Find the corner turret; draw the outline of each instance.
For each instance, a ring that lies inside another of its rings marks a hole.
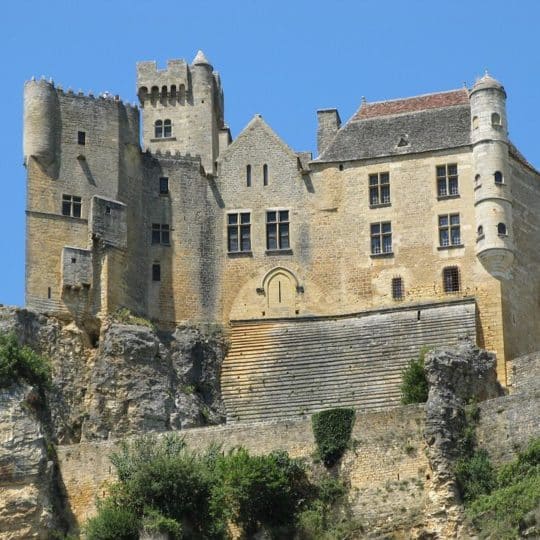
[[[506,106],[506,93],[502,84],[487,73],[477,81],[470,91],[471,119],[471,141],[473,145],[474,182],[475,198],[475,211],[477,231],[476,252],[479,259],[488,272],[499,279],[509,279],[514,257],[514,249],[512,223],[511,171],[509,165]]]
[[[60,116],[58,98],[54,84],[45,80],[32,80],[26,82],[24,88],[24,127],[23,142],[24,164],[27,165],[30,158],[34,158],[52,177],[56,177],[58,173],[58,158],[57,154],[59,143],[58,138],[60,131]]]

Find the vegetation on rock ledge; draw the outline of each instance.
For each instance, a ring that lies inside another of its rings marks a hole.
[[[6,387],[17,381],[24,381],[30,385],[34,385],[41,389],[45,389],[50,385],[51,379],[51,369],[47,361],[27,346],[21,346],[13,334],[0,334],[0,387]]]
[[[421,349],[418,359],[412,359],[402,373],[402,383],[400,387],[401,393],[401,403],[406,404],[423,403],[427,401],[429,388],[425,371],[425,357],[429,349],[425,347]]]

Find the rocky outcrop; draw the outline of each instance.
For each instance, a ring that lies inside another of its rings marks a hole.
[[[43,425],[38,412],[42,406],[41,398],[36,389],[25,384],[14,384],[8,388],[0,389],[0,539],[5,540],[28,538],[48,538],[48,531],[56,527],[54,462],[48,452],[49,447],[44,431]]]
[[[225,417],[220,395],[219,372],[226,349],[226,342],[221,331],[215,328],[179,327],[172,333],[159,332],[148,326],[118,323],[111,319],[103,322],[99,334],[90,333],[72,323],[68,323],[24,309],[0,308],[0,332],[11,332],[17,335],[20,342],[29,345],[49,359],[53,372],[53,385],[47,396],[55,440],[60,444],[69,444],[87,440],[117,438],[142,432],[174,430],[223,422]]]
[[[466,408],[469,404],[500,396],[504,393],[500,385],[497,381],[494,355],[478,348],[469,341],[464,341],[456,347],[435,349],[426,355],[425,368],[429,386],[429,393],[426,405],[426,419],[425,436],[432,473],[429,487],[431,503],[429,506],[427,520],[432,538],[470,538],[474,536],[468,531],[463,530],[463,521],[462,508],[453,470],[455,460],[459,458],[460,447],[467,424]]]

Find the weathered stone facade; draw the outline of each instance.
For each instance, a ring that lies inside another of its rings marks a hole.
[[[479,80],[473,88],[378,103],[365,103],[343,127],[336,110],[319,111],[318,156],[291,150],[257,114],[233,142],[224,120],[224,104],[220,78],[201,52],[191,64],[172,60],[163,71],[152,62],[142,62],[136,70],[141,111],[111,96],[78,95],[42,80],[25,84],[25,161],[28,172],[26,304],[94,329],[101,317],[123,306],[169,329],[184,321],[226,324],[233,320],[338,316],[370,310],[429,304],[457,298],[475,299],[477,343],[496,354],[499,380],[507,384],[506,361],[539,349],[540,291],[540,175],[508,141],[504,88],[488,75]],[[143,144],[139,140],[139,118],[143,119]],[[381,184],[386,177],[390,190]]]

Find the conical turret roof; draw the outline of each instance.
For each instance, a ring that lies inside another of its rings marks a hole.
[[[202,64],[207,65],[211,65],[202,50],[198,50],[198,51],[192,63],[194,65],[200,65]]]

